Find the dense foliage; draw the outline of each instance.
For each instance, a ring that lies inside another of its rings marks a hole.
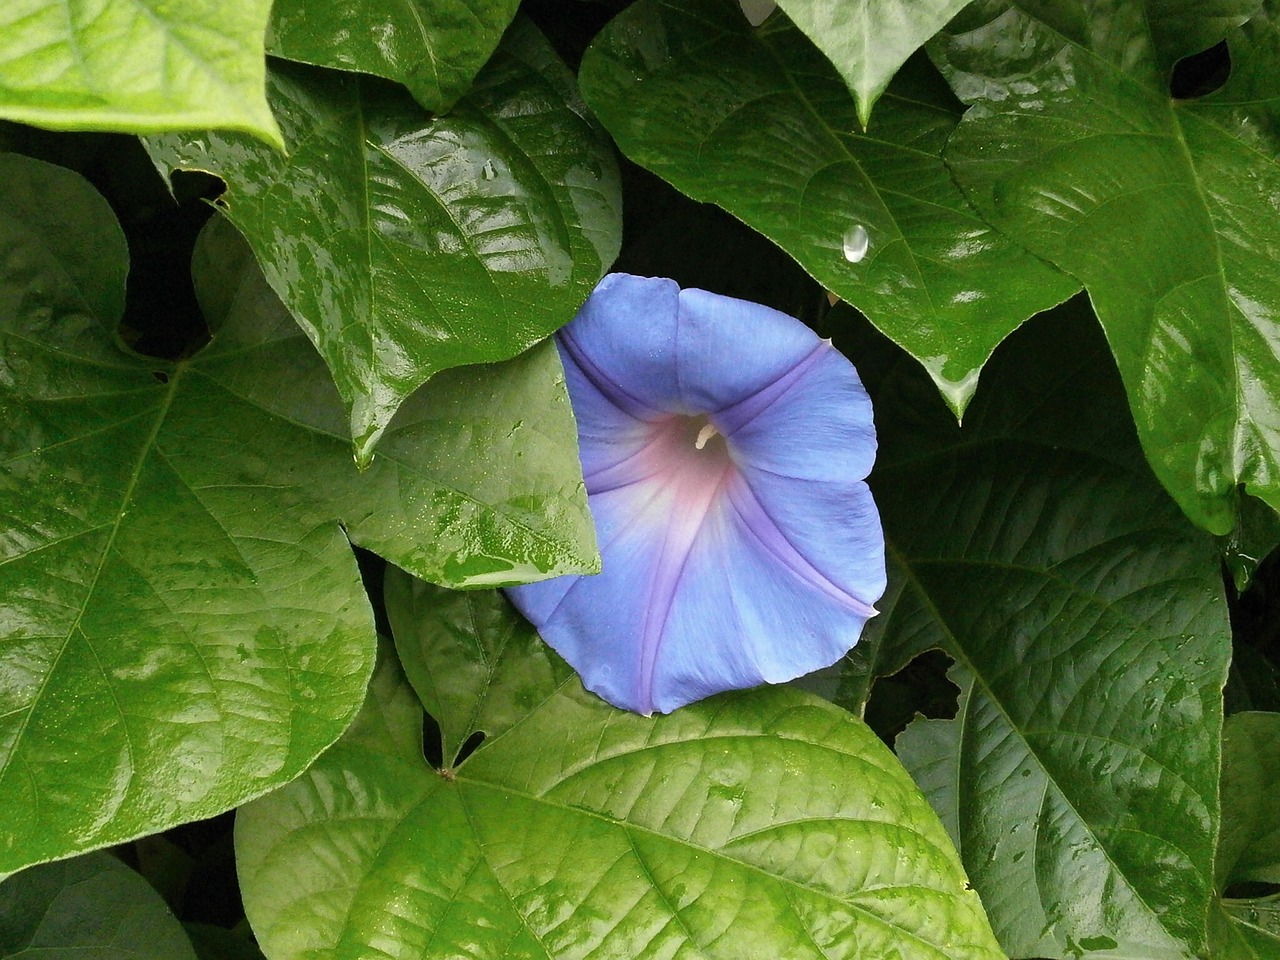
[[[1280,532],[1280,0],[782,0],[778,9],[718,0],[405,0],[400,5],[302,0],[6,0],[0,12],[0,870],[0,955],[165,958],[770,958],[1275,960],[1280,948],[1280,564],[1266,560]],[[839,664],[792,684],[724,694],[651,718],[615,709],[592,695],[495,588],[600,570],[561,359],[549,340],[611,269],[765,303],[802,319],[855,363],[874,403],[879,452],[870,480],[885,530],[889,586],[860,643]]]

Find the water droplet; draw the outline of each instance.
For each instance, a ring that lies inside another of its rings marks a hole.
[[[865,226],[858,224],[847,230],[842,239],[843,254],[846,260],[851,263],[857,263],[863,260],[869,248],[869,236]]]
[[[492,160],[486,160],[483,165],[482,172],[483,179],[487,181],[491,181],[495,179],[497,175],[497,172]]]
[[[777,7],[776,3],[771,0],[739,0],[739,6],[751,26],[756,27],[762,24]]]

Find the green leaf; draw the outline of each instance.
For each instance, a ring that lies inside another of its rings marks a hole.
[[[487,607],[479,622],[509,637],[500,654],[512,676],[530,668],[530,698],[518,722],[489,738],[455,770],[433,771],[422,758],[422,710],[392,657],[386,657],[375,675],[365,710],[346,736],[297,782],[241,810],[237,819],[237,858],[248,915],[269,958],[440,957],[671,957],[792,958],[895,955],[906,960],[1000,957],[946,834],[899,764],[863,723],[824,701],[781,687],[719,697],[652,719],[617,711],[583,690],[575,677],[554,685],[545,672],[546,653],[532,632],[515,627],[516,613],[495,593],[470,600]],[[444,598],[438,615],[422,603],[419,642],[435,625],[435,643],[454,644],[456,608]]]
[[[898,70],[914,52],[947,23],[970,0],[857,0],[853,2],[833,2],[829,0],[780,0],[779,6],[796,25],[831,61],[856,99],[859,119],[864,129],[868,126],[872,108]]]
[[[214,341],[193,359],[172,364],[122,350],[114,335],[126,265],[123,239],[107,205],[74,173],[10,154],[0,159],[0,420],[0,620],[7,624],[0,654],[0,873],[216,814],[293,778],[343,731],[357,711],[373,661],[375,629],[347,537],[422,575],[461,585],[512,582],[591,568],[598,562],[576,456],[576,435],[555,350],[548,344],[503,365],[448,372],[407,403],[384,443],[385,455],[362,476],[351,461],[341,406],[319,356],[273,295],[234,229],[217,219],[196,248],[195,278]]]
[[[371,74],[403,83],[425,109],[435,112],[447,111],[467,90],[475,76],[493,52],[518,9],[518,0],[401,0],[396,4],[353,3],[348,0],[275,0],[267,45],[272,54],[316,65]]]
[[[1212,960],[1273,960],[1280,949],[1280,894],[1269,898],[1247,901],[1228,901],[1215,909],[1210,919],[1214,937],[1211,950]]]
[[[695,199],[716,203],[784,248],[823,285],[852,304],[926,366],[956,414],[962,413],[976,386],[978,373],[997,343],[1026,318],[1069,297],[1079,285],[1014,246],[973,214],[941,160],[942,147],[960,117],[958,106],[926,62],[920,60],[903,71],[880,103],[874,135],[860,135],[853,98],[829,64],[799,31],[777,16],[753,31],[732,0],[693,0],[689,4],[639,0],[606,27],[585,55],[579,79],[585,97],[626,154]]]
[[[1280,231],[1276,231],[1275,198],[1280,195],[1280,99],[1273,79],[1280,68],[1280,37],[1271,0],[1249,24],[1228,36],[1233,73],[1224,88],[1199,101],[1173,101],[1165,69],[1174,57],[1212,43],[1257,2],[1209,4],[1065,0],[1053,4],[980,0],[955,19],[931,49],[960,98],[973,105],[947,146],[946,159],[968,196],[987,219],[1038,254],[1080,279],[1088,290],[1120,369],[1144,450],[1160,480],[1195,522],[1220,535],[1232,530],[1238,485],[1280,509],[1280,379],[1276,320],[1280,313]],[[1166,24],[1161,14],[1172,5],[1181,12]]]
[[[609,145],[579,104],[571,76],[535,28],[523,20],[516,23],[470,93],[445,117],[430,118],[398,88],[365,78],[282,64],[270,74],[271,99],[284,127],[288,158],[234,135],[166,136],[147,143],[160,170],[202,169],[228,181],[222,208],[248,240],[273,287],[323,355],[349,411],[357,458],[365,465],[395,410],[414,390],[441,369],[510,358],[568,322],[617,253],[620,227],[617,170]]]
[[[995,358],[962,429],[948,419],[923,379],[881,343],[847,346],[874,398],[881,446],[871,481],[888,539],[890,587],[877,618],[884,674],[920,650],[937,646],[955,661],[949,676],[961,690],[955,720],[915,720],[897,740],[898,753],[950,830],[1003,948],[1013,957],[1072,957],[1106,948],[1127,960],[1203,956],[1218,822],[1218,778],[1223,689],[1231,646],[1216,543],[1186,520],[1151,476],[1133,436],[1121,389],[1092,319],[1077,301],[1018,333]]]
[[[1280,894],[1241,898],[1232,895],[1231,885],[1248,882],[1280,883],[1280,831],[1277,827],[1277,814],[1280,810],[1275,794],[1280,785],[1280,713],[1250,712],[1229,716],[1223,729],[1222,824],[1217,857],[1218,890],[1223,896],[1210,916],[1213,960],[1270,960],[1280,952]]]
[[[201,0],[169,4],[156,0],[7,0],[0,8],[0,117],[57,130],[114,130],[149,133],[181,129],[220,128],[248,133],[276,150],[284,144],[264,94],[264,35],[271,5],[270,0]]]
[[[1217,866],[1221,886],[1247,881],[1280,884],[1280,772],[1280,713],[1246,712],[1234,715],[1225,722],[1223,738],[1222,803],[1222,825]]]
[[[36,866],[0,883],[0,957],[28,960],[72,960],[197,960],[183,929],[159,895],[139,875],[109,854],[95,853],[61,862]]]
[[[477,731],[491,738],[504,733],[573,674],[572,669],[538,638],[532,626],[484,593],[443,590],[391,567],[385,577],[386,608],[403,668],[426,711],[435,718],[441,730],[444,761],[449,765],[469,736]]]

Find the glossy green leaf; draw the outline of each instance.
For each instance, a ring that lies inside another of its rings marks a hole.
[[[422,758],[422,709],[393,658],[385,658],[374,678],[365,710],[345,737],[297,782],[239,811],[236,853],[248,915],[270,960],[366,957],[423,958],[725,957],[740,960],[869,956],[929,960],[1001,957],[942,826],[900,766],[864,724],[828,703],[782,687],[713,698],[661,717],[645,718],[611,708],[585,691],[573,676],[558,685],[546,671],[546,651],[500,595],[487,593],[469,601],[478,611],[476,634],[493,629],[510,676],[531,669],[523,715],[451,770],[433,771]],[[457,608],[442,595],[438,609],[417,598],[415,648],[433,631],[439,645],[455,644]]]
[[[343,731],[358,709],[373,659],[373,621],[347,537],[425,576],[456,584],[502,583],[591,568],[597,563],[559,360],[550,344],[506,364],[448,373],[412,399],[384,441],[385,455],[362,476],[351,461],[341,406],[321,360],[273,295],[234,229],[217,220],[198,246],[194,277],[215,339],[192,360],[171,364],[126,353],[114,336],[126,263],[123,239],[106,204],[77,175],[10,154],[0,160],[0,421],[0,531],[0,794],[0,873],[223,811],[292,778]]]
[[[161,898],[140,876],[113,856],[103,853],[94,853],[66,861],[36,866],[0,883],[0,957],[25,960],[197,960],[182,927]]]
[[[1156,474],[1193,521],[1220,535],[1233,529],[1237,484],[1280,509],[1280,339],[1275,330],[1280,311],[1280,232],[1275,224],[1280,197],[1280,100],[1274,78],[1280,69],[1280,37],[1273,0],[1247,25],[1228,36],[1233,71],[1225,87],[1200,101],[1173,101],[1168,90],[1167,65],[1174,57],[1211,44],[1257,2],[1188,3],[1062,0],[1054,4],[981,0],[958,17],[931,48],[955,90],[972,107],[947,146],[946,159],[973,203],[993,224],[1085,283],[1121,371],[1142,444]],[[1162,15],[1173,5],[1180,14],[1167,24]]]
[[[847,345],[875,400],[881,445],[872,482],[887,534],[891,585],[867,642],[890,648],[875,655],[885,673],[920,650],[938,647],[955,660],[950,676],[961,690],[955,720],[915,720],[896,741],[899,755],[947,824],[1004,949],[1013,957],[1075,957],[1092,952],[1134,960],[1201,956],[1205,946],[1218,818],[1219,744],[1230,635],[1215,542],[1191,525],[1160,489],[1141,456],[1105,344],[1078,300],[1018,333],[996,356],[961,429],[951,422],[924,380],[882,344]]]
[[[58,130],[117,130],[144,133],[181,129],[220,128],[247,132],[276,149],[282,145],[280,132],[266,101],[264,40],[271,0],[199,0],[171,4],[156,0],[7,0],[0,7],[0,117]]]
[[[830,65],[799,31],[777,16],[753,31],[732,0],[693,0],[687,3],[640,0],[611,22],[587,51],[579,77],[584,96],[626,154],[695,199],[716,203],[780,245],[823,285],[855,306],[925,365],[958,415],[972,396],[980,369],[996,345],[1024,319],[1067,298],[1079,285],[1016,247],[974,215],[941,160],[942,146],[957,124],[959,107],[923,59],[904,70],[880,103],[872,133],[861,135],[852,96]]]
[[[451,107],[467,90],[478,71],[490,57],[517,10],[519,0],[400,0],[395,4],[335,0],[275,0],[267,44],[272,54],[316,65],[371,74],[403,83],[425,109],[438,113]]]
[[[856,99],[859,118],[864,128],[868,126],[872,108],[900,67],[954,15],[966,4],[969,0],[857,0],[841,2],[830,0],[780,0],[778,5],[796,25],[831,61]]]
[[[270,91],[290,152],[287,158],[238,136],[154,137],[148,147],[160,170],[201,169],[227,180],[222,208],[248,239],[271,284],[326,360],[348,409],[358,459],[365,464],[399,404],[432,375],[446,368],[509,358],[568,322],[617,253],[620,227],[617,172],[611,150],[578,101],[568,70],[528,21],[518,21],[471,91],[448,116],[431,118],[400,89],[371,79],[283,64],[271,72]]]

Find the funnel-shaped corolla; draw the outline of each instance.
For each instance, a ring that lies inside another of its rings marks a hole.
[[[855,644],[885,586],[884,541],[878,514],[865,481],[877,449],[870,401],[850,361],[797,320],[769,308],[695,289],[680,290],[673,281],[616,274],[605,277],[572,322],[556,335],[578,428],[584,476],[602,556],[602,572],[595,576],[570,576],[508,589],[509,597],[549,643],[577,670],[586,686],[612,704],[646,715],[670,710],[721,691],[791,679],[834,662]]]

